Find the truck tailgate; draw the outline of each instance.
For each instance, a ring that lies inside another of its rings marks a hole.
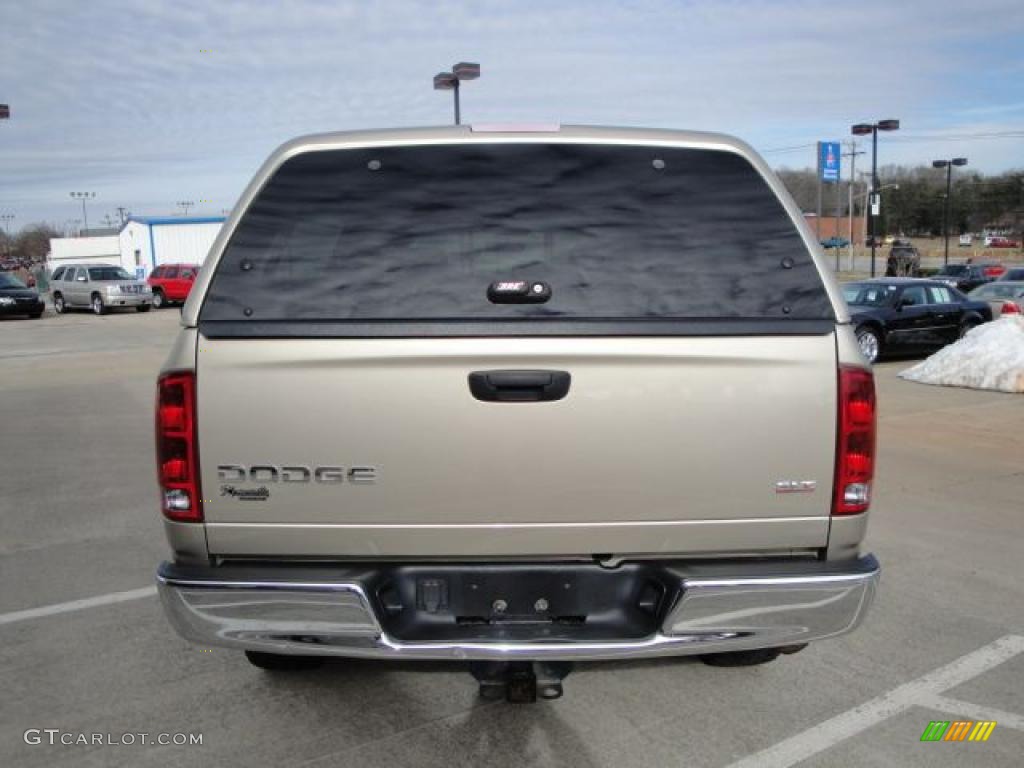
[[[314,339],[200,339],[197,356],[199,446],[207,537],[211,554],[228,556],[391,557],[554,557],[777,552],[823,547],[827,542],[835,449],[836,355],[834,334],[737,337]],[[562,370],[571,374],[569,394],[555,402],[480,402],[471,393],[466,379],[474,370]],[[780,492],[779,483],[806,483],[800,492]]]

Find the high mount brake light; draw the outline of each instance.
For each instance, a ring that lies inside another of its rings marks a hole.
[[[847,515],[865,512],[869,507],[874,465],[876,434],[876,404],[873,374],[870,370],[845,366],[839,368],[838,395],[837,447],[835,486],[832,515]]]
[[[195,402],[195,376],[193,372],[170,372],[158,378],[158,389],[156,415],[156,441],[158,480],[161,489],[162,511],[168,519],[184,522],[202,522],[203,518],[198,469],[198,449],[196,437]]]

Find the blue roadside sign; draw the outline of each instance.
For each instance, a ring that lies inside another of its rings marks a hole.
[[[840,173],[841,151],[839,142],[818,142],[818,160],[819,176],[821,180],[825,182],[840,182]]]

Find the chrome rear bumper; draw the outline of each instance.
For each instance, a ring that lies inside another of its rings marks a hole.
[[[862,620],[872,600],[880,572],[878,561],[870,555],[843,563],[737,564],[730,575],[717,566],[685,568],[680,574],[678,595],[655,633],[638,639],[536,640],[460,640],[405,642],[387,635],[375,611],[374,603],[361,580],[302,580],[271,569],[262,574],[250,567],[244,576],[227,578],[224,569],[180,567],[164,562],[157,575],[159,594],[169,619],[180,634],[196,643],[287,654],[405,659],[466,660],[577,660],[620,659],[696,654],[793,645],[833,637],[853,630]]]

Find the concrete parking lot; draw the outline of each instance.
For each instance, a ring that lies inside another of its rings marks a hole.
[[[456,665],[333,662],[321,670],[274,677],[251,667],[239,653],[193,647],[172,633],[151,590],[155,565],[166,555],[155,490],[151,426],[155,375],[176,328],[177,310],[100,317],[84,314],[0,323],[0,765],[392,766],[396,765],[751,766],[1020,766],[1024,748],[1024,403],[1020,396],[926,387],[896,379],[906,362],[886,362],[877,367],[880,398],[880,459],[869,546],[883,562],[884,576],[874,609],[859,631],[749,670],[712,668],[688,659],[582,665],[567,679],[564,699],[530,706],[481,702],[472,679]],[[123,734],[202,734],[202,745],[130,745],[25,743],[29,728],[123,739]],[[986,743],[921,743],[920,736],[931,720],[995,720],[998,724]]]

